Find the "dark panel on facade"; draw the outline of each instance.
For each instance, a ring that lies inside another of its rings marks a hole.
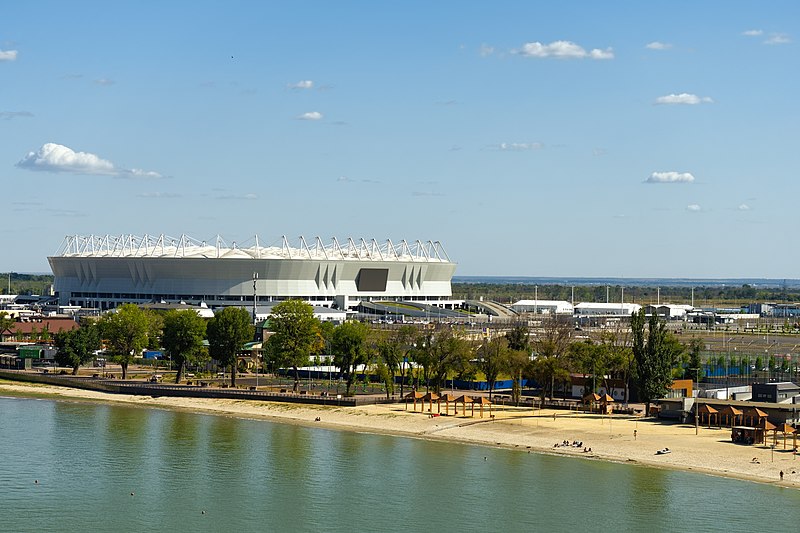
[[[386,291],[389,269],[361,268],[358,273],[355,280],[358,292],[382,292]]]

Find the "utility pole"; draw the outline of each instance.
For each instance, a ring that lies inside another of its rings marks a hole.
[[[256,325],[257,307],[257,287],[258,273],[254,271],[253,276],[253,303],[252,314],[253,324]]]

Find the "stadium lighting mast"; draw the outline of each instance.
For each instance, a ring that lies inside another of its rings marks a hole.
[[[257,287],[258,273],[254,271],[253,276],[253,323],[255,327],[257,320]],[[256,350],[256,391],[258,387],[259,362],[260,364],[258,352]]]
[[[257,287],[258,273],[254,271],[253,276],[253,305],[252,316],[254,325],[256,324],[257,292]]]

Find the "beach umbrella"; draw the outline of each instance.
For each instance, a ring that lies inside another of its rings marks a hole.
[[[443,400],[446,404],[446,414],[449,415],[449,403],[452,402],[456,402],[457,399],[458,398],[448,392],[440,397],[440,402]]]
[[[439,395],[433,392],[429,392],[423,396],[421,400],[422,402],[422,410],[424,413],[424,405],[426,401],[429,403],[429,407],[428,412],[432,412],[432,403],[439,400]],[[440,413],[440,408],[439,411]]]
[[[424,397],[424,396],[425,395],[420,392],[416,391],[412,391],[407,394],[404,399],[406,400],[406,411],[407,409],[408,401],[413,399],[414,408],[413,406],[415,412],[416,411],[416,407],[417,401],[418,400]]]
[[[462,395],[456,399],[456,403],[461,402],[463,405],[463,410],[462,412],[465,417],[466,415],[466,403],[470,403],[471,405],[472,416],[474,416],[474,401],[470,396]],[[457,412],[457,407],[456,410]]]
[[[796,434],[796,429],[787,423],[779,425],[776,431],[782,431],[784,439],[783,448],[786,449],[786,439],[788,434]]]
[[[478,403],[480,407],[480,417],[483,418],[483,410],[485,405],[489,407],[489,413],[491,417],[491,410],[492,402],[487,398],[482,396],[474,401]]]

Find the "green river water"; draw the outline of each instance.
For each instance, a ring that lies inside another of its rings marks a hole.
[[[800,531],[800,491],[704,475],[425,440],[320,429],[251,420],[112,405],[0,397],[0,500],[2,507],[0,531],[563,531]]]

